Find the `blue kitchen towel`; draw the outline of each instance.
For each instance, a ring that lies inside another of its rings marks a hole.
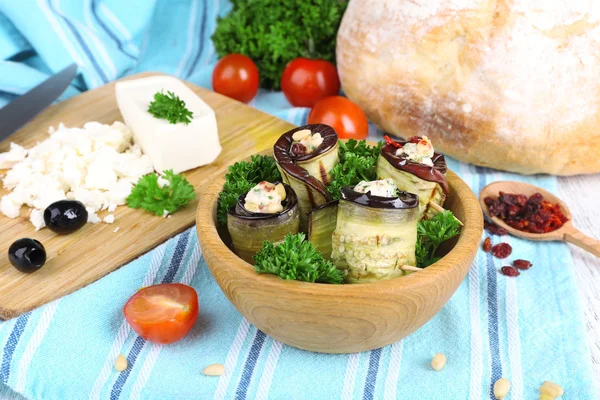
[[[504,376],[513,383],[508,400],[535,399],[543,380],[555,381],[565,387],[565,399],[587,400],[595,398],[593,375],[570,252],[565,244],[529,242],[510,237],[493,237],[494,244],[504,239],[514,247],[512,257],[532,260],[535,267],[515,279],[497,273],[506,262],[479,251],[467,278],[441,312],[414,334],[391,346],[363,353],[344,355],[328,355],[305,352],[279,343],[249,324],[230,304],[212,278],[200,251],[195,230],[190,229],[99,281],[72,294],[12,320],[0,323],[0,398],[50,399],[283,399],[494,399],[491,390],[494,381]],[[224,15],[230,7],[225,1],[193,0],[0,0],[0,93],[5,103],[74,60],[80,65],[81,75],[64,97],[101,85],[123,75],[149,70],[162,71],[210,88],[210,77],[216,58],[210,39],[218,15]],[[169,346],[149,344],[132,332],[122,315],[122,306],[138,288],[161,282],[182,282],[192,285],[199,293],[200,320],[186,338]],[[476,193],[489,182],[504,179],[527,181],[556,192],[555,177],[528,177],[489,170],[449,160],[449,167],[460,175]],[[308,110],[291,108],[281,93],[262,92],[251,104],[298,125],[305,123]],[[224,363],[227,373],[219,378],[202,376],[202,368],[214,363]],[[428,364],[436,352],[443,352],[449,361],[442,372],[434,372]],[[126,355],[130,368],[120,373],[112,368],[117,354]],[[371,137],[378,140],[382,134],[374,129]]]

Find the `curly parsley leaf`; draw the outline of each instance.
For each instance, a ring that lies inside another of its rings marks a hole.
[[[229,171],[225,178],[226,180],[222,190],[219,194],[217,212],[218,221],[224,225],[227,223],[227,212],[229,208],[236,204],[239,196],[251,189],[255,185],[263,181],[268,181],[272,183],[277,181],[281,181],[282,178],[277,166],[276,162],[272,156],[253,155],[250,161],[240,161],[229,167]]]
[[[158,216],[163,216],[165,212],[171,214],[194,199],[196,195],[194,188],[182,174],[173,174],[172,170],[166,170],[163,177],[170,183],[160,187],[158,183],[158,176],[155,172],[141,177],[126,200],[128,207],[136,209],[141,208]]]
[[[332,262],[324,259],[321,253],[317,251],[313,244],[305,240],[304,232],[295,234],[287,234],[282,242],[278,244],[269,241],[265,241],[261,250],[254,256],[255,264],[255,269],[257,273],[267,273],[276,275],[283,279],[290,280],[298,280],[302,281],[339,284],[343,282],[344,275],[342,271],[338,270]]]
[[[460,225],[451,211],[446,210],[426,220],[422,220],[418,222],[417,231],[417,243],[416,250],[417,266],[423,268],[436,262],[441,258],[434,255],[441,243],[454,237],[460,233]]]
[[[154,100],[149,105],[148,112],[158,119],[167,119],[171,124],[175,124],[179,122],[183,123],[187,125],[192,121],[193,113],[187,109],[184,101],[182,100],[172,92],[168,91],[166,95],[162,92],[157,92],[154,96]]]
[[[347,0],[231,0],[232,8],[228,15],[217,19],[217,26],[212,37],[214,46],[219,57],[234,53],[240,53],[249,57],[256,63],[260,73],[261,87],[269,89],[279,89],[281,76],[287,63],[297,57],[325,60],[335,62],[335,51],[337,31],[343,14],[347,5]]]
[[[369,181],[377,179],[376,166],[377,159],[384,142],[380,142],[375,146],[370,146],[364,141],[358,141],[351,139],[346,142],[339,141],[339,151],[340,163],[331,170],[331,183],[327,188],[334,201],[340,199],[340,189],[345,186],[358,184],[362,180]]]

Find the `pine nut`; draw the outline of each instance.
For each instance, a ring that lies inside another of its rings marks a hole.
[[[114,365],[115,370],[121,372],[127,369],[128,365],[127,359],[121,354],[120,354],[116,357]]]
[[[299,141],[311,135],[312,131],[308,129],[304,129],[302,130],[297,131],[292,135],[292,139],[295,141]]]
[[[559,385],[553,382],[549,381],[545,381],[539,389],[540,393],[541,394],[545,394],[554,398],[560,397],[563,396],[564,392],[563,388]]]
[[[494,394],[497,399],[502,399],[509,393],[511,385],[510,381],[504,378],[500,378],[499,380],[494,383]]]
[[[555,400],[554,397],[551,396],[546,394],[541,394],[539,398],[539,400]]]
[[[446,363],[446,359],[445,355],[441,353],[436,353],[431,362],[431,365],[433,369],[437,371],[441,371],[444,367]]]
[[[203,370],[203,374],[207,376],[220,376],[224,374],[225,373],[225,369],[224,365],[220,364],[213,364],[208,366]]]

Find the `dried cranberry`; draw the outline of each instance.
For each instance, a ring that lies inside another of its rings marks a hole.
[[[484,224],[485,229],[492,234],[501,236],[507,234],[507,230],[504,228],[492,222],[485,221]]]
[[[534,195],[530,196],[528,201],[531,202],[539,204],[544,200],[543,196],[539,193],[535,193]]]
[[[519,207],[524,207],[526,204],[528,199],[527,196],[526,196],[522,194],[518,194],[517,197],[517,205],[521,206]]]
[[[489,196],[488,196],[484,198],[484,202],[488,207],[492,205],[496,200]]]
[[[494,256],[501,259],[508,257],[512,252],[512,248],[509,244],[505,243],[501,243],[494,245],[491,251]]]
[[[519,230],[523,230],[524,226],[524,225],[523,221],[508,219],[504,221],[504,222],[511,227]]]
[[[514,267],[510,266],[503,266],[501,269],[502,274],[503,274],[510,277],[515,277],[520,275],[520,273],[518,269]]]
[[[500,192],[499,201],[508,205],[513,205],[517,204],[517,199],[516,195],[503,192]]]
[[[532,265],[532,263],[526,260],[518,259],[513,261],[513,266],[521,270],[528,270]]]
[[[307,154],[306,152],[306,148],[303,144],[299,143],[293,143],[291,146],[291,150],[290,148],[291,153],[297,156],[303,156]]]
[[[483,251],[487,253],[488,252],[490,252],[492,247],[491,240],[489,237],[485,239],[482,246]]]
[[[517,215],[520,211],[521,209],[519,206],[515,205],[511,205],[508,209],[508,216],[513,217]]]

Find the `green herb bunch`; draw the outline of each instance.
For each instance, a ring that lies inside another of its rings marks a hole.
[[[168,120],[172,124],[180,123],[188,124],[192,121],[193,113],[187,109],[184,101],[182,100],[172,92],[168,91],[166,95],[162,92],[157,92],[154,96],[154,100],[149,105],[148,112],[152,114],[155,118]]]
[[[232,10],[228,15],[217,20],[217,26],[212,38],[217,54],[221,57],[233,53],[240,53],[249,57],[256,63],[260,73],[261,87],[276,90],[280,88],[280,78],[287,63],[297,57],[302,57],[335,61],[336,36],[342,16],[347,6],[347,0],[231,0]]]
[[[166,170],[163,177],[170,183],[160,187],[158,183],[158,176],[155,172],[141,177],[126,200],[128,207],[136,209],[141,208],[158,216],[163,216],[165,211],[171,214],[195,198],[195,192],[194,188],[182,174],[173,174],[173,170]]]
[[[276,162],[272,156],[253,155],[250,161],[240,161],[229,167],[229,171],[225,178],[226,180],[222,190],[219,194],[217,212],[218,221],[222,224],[227,224],[227,212],[230,207],[236,204],[239,197],[257,184],[263,181],[268,181],[272,183],[282,180],[282,178],[277,166]]]
[[[346,142],[339,141],[339,153],[340,163],[331,170],[331,183],[327,188],[333,199],[337,201],[340,197],[340,189],[345,186],[358,184],[361,180],[370,181],[377,179],[376,164],[383,142],[379,142],[377,146],[369,146],[364,140],[360,141],[351,139]]]
[[[269,241],[265,241],[261,250],[254,256],[255,264],[255,269],[257,273],[267,273],[276,275],[283,279],[290,280],[298,280],[302,281],[339,284],[343,282],[344,275],[342,271],[338,270],[332,262],[325,260],[320,252],[318,252],[313,244],[305,240],[305,236],[302,232],[295,234],[287,234],[282,242],[278,244]]]
[[[441,258],[434,255],[441,243],[454,237],[460,233],[460,225],[451,211],[446,210],[426,220],[419,221],[417,227],[417,241],[416,250],[417,266],[423,268],[436,262]]]

